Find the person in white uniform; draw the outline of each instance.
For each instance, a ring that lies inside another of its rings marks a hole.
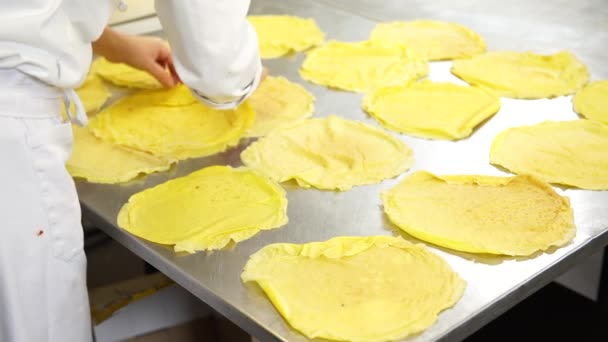
[[[172,55],[162,42],[153,38],[141,38],[118,33],[106,28],[111,12],[125,2],[110,0],[0,0],[0,342],[86,342],[92,340],[85,272],[86,265],[79,204],[74,184],[64,166],[71,151],[72,142],[71,121],[83,125],[87,121],[82,105],[73,91],[84,79],[90,65],[93,50],[115,62],[123,62],[148,71],[166,86],[175,85],[178,76],[202,102],[217,108],[233,108],[247,98],[256,88],[262,76],[262,69],[255,32],[246,19],[250,0],[156,0],[156,10],[171,47]],[[61,102],[73,104],[76,109],[67,119],[61,115]],[[171,73],[173,62],[177,75]]]

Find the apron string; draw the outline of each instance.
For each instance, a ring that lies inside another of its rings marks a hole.
[[[66,112],[70,120],[71,121],[82,127],[87,124],[88,120],[85,109],[79,97],[74,89],[65,89],[64,91],[65,97],[64,95],[63,101],[65,106]],[[73,114],[71,104],[75,104],[74,105],[76,112]]]

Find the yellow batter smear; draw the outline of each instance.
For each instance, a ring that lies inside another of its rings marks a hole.
[[[206,156],[223,151],[237,144],[253,122],[255,114],[248,104],[241,105],[238,109],[223,111],[210,108],[198,102],[192,95],[186,86],[181,85],[168,90],[154,90],[144,91],[125,97],[100,113],[89,123],[94,134],[106,141],[144,151],[166,159],[177,160]]]
[[[589,119],[599,121],[608,124],[608,80],[604,80],[602,81],[596,81],[589,84],[580,90],[573,98],[574,110],[579,114]]]
[[[322,43],[324,39],[324,34],[313,19],[308,19],[284,15],[260,15],[256,16],[249,16],[248,19],[257,32],[261,56],[263,58],[274,58],[283,56],[290,53],[303,51]]]
[[[326,45],[311,51],[303,63],[300,73],[303,78],[314,83],[344,90],[359,92],[367,92],[383,86],[404,85],[428,74],[428,64],[412,51],[399,44],[390,44],[370,41],[351,43],[332,41]]]
[[[508,169],[517,174],[531,174],[547,182],[560,184],[593,190],[603,190],[608,189],[608,125],[599,122],[588,120],[573,120],[575,121],[546,122],[532,126],[525,126],[507,129],[498,135],[494,140],[491,147],[490,158],[491,163]]]
[[[71,156],[66,165],[66,168],[73,177],[86,179],[87,181],[95,183],[119,183],[126,182],[135,178],[140,175],[166,170],[170,168],[171,162],[165,159],[159,158],[146,153],[114,145],[103,141],[97,138],[90,132],[88,128],[83,128],[73,125],[74,145]]]
[[[446,22],[426,20],[416,20],[418,21],[400,22],[378,23],[370,35],[370,40],[377,41],[396,42],[401,43],[415,51],[427,60],[446,60],[471,57],[475,55],[483,53],[486,49],[486,45],[484,41],[478,34],[466,27],[459,24]]]
[[[281,182],[293,179],[301,186],[332,190],[348,190],[354,186],[375,183],[394,177],[408,170],[413,163],[412,151],[402,142],[382,130],[357,122],[332,116],[322,119],[310,119],[286,128],[277,130],[252,144],[242,152],[241,159],[245,165],[269,175],[274,181]]]
[[[451,176],[437,176],[424,171],[418,171],[405,179],[397,186],[383,194],[384,210],[392,222],[407,233],[427,242],[456,250],[474,253],[485,253],[515,256],[527,256],[539,251],[545,251],[551,247],[564,245],[575,237],[575,229],[572,210],[567,198],[559,196],[549,185],[531,176],[499,177],[473,175]]]
[[[462,297],[466,284],[444,260],[420,244],[414,245],[400,238],[383,236],[367,237],[338,237],[322,242],[303,244],[287,244],[283,243],[268,245],[251,256],[245,267],[241,277],[244,282],[256,282],[264,291],[275,307],[289,324],[310,339],[319,338],[340,341],[372,342],[377,341],[395,341],[420,332],[434,324],[440,312],[452,306]]]
[[[161,89],[162,85],[152,75],[145,71],[137,69],[125,64],[119,63],[113,63],[102,57],[95,59],[92,65],[92,69],[101,77],[105,80],[117,86],[130,88],[147,89]]]
[[[225,166],[211,166],[195,172],[187,176],[175,179],[133,195],[120,211],[118,217],[118,225],[134,235],[156,243],[173,245],[176,252],[183,251],[193,253],[200,250],[211,250],[220,249],[232,242],[237,243],[253,236],[262,230],[269,230],[286,224],[288,220],[286,215],[287,201],[284,190],[278,185],[250,170],[242,168],[236,169]]]
[[[587,83],[589,79],[589,74],[586,67],[569,52],[563,51],[552,55],[541,55],[528,52],[524,53],[514,52],[491,52],[473,57],[472,59],[455,61],[452,68],[452,73],[469,83],[473,85],[482,86],[493,90],[498,94],[505,97],[529,99],[548,98],[572,94]]]
[[[247,134],[248,137],[259,137],[267,135],[271,131],[278,128],[287,126],[312,116],[314,111],[314,96],[301,86],[288,80],[283,77],[276,77],[268,76],[260,85],[258,89],[253,93],[249,99],[249,103],[256,113],[256,117],[254,122]]]
[[[410,85],[381,88],[365,97],[363,103],[364,110],[374,117],[387,128],[395,131],[424,138],[456,140],[468,137],[476,126],[496,113],[500,107],[500,100],[496,95],[477,87],[462,86],[450,83],[435,83],[429,80],[425,80],[420,83],[415,83]]]

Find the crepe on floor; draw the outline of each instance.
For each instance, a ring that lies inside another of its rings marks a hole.
[[[122,87],[141,89],[161,89],[162,87],[159,81],[146,71],[137,69],[126,64],[120,63],[113,63],[102,57],[98,57],[93,63],[91,68],[103,79],[117,86]]]
[[[292,82],[281,76],[276,77],[268,76],[260,85],[258,89],[251,95],[248,101],[255,112],[255,120],[247,133],[247,137],[259,137],[264,136],[275,129],[287,126],[312,116],[314,112],[314,96],[300,85]]]
[[[224,151],[229,147],[236,145],[254,121],[255,113],[246,102],[234,110],[218,110],[210,108],[196,100],[184,84],[168,90],[151,90],[139,92],[121,99],[98,114],[89,125],[94,134],[103,140],[120,145],[151,153],[156,156],[172,160],[180,160],[205,156]]]
[[[602,81],[596,81],[589,84],[582,88],[573,98],[574,110],[579,114],[589,119],[599,121],[608,124],[608,80],[604,80]]]
[[[593,120],[574,120],[555,122],[550,121],[530,126],[525,126],[510,128],[500,133],[494,140],[491,146],[490,159],[492,164],[501,166],[517,174],[531,174],[546,182],[593,190],[608,190],[608,125]]]
[[[120,211],[117,220],[120,227],[137,236],[155,243],[173,245],[176,252],[184,251],[192,253],[196,251],[220,249],[232,242],[237,243],[253,236],[262,230],[269,230],[286,224],[288,220],[286,215],[287,201],[285,192],[280,186],[255,172],[244,168],[233,169],[227,166],[211,166],[192,173],[184,177],[177,178],[133,195]]]
[[[403,44],[416,52],[425,59],[434,61],[467,58],[485,52],[486,48],[485,42],[477,33],[462,25],[454,23],[428,20],[418,20],[414,21],[378,23],[370,35],[370,40],[375,41],[398,42]]]
[[[252,24],[257,33],[261,57],[264,58],[276,58],[290,53],[303,51],[322,43],[324,39],[324,34],[317,25],[314,19],[308,19],[284,15],[254,15],[248,17],[249,22]]]
[[[384,211],[395,225],[409,234],[422,240],[441,246],[465,252],[517,256],[528,256],[539,251],[545,251],[551,247],[564,245],[575,237],[575,229],[572,212],[568,199],[560,196],[547,184],[531,176],[500,177],[476,175],[437,176],[424,171],[418,171],[407,177],[395,187],[383,193]]]
[[[66,168],[72,177],[81,178],[94,183],[106,183],[110,184],[126,182],[135,178],[139,175],[168,170],[171,165],[170,161],[162,158],[156,157],[150,154],[114,145],[96,138],[88,129],[73,125],[74,144],[71,156],[66,164]]]
[[[434,324],[439,313],[455,304],[462,295],[466,284],[444,260],[419,244],[412,244],[400,238],[384,236],[366,237],[338,237],[326,241],[303,244],[278,243],[266,246],[251,256],[245,267],[241,277],[244,282],[255,282],[260,286],[286,321],[294,328],[309,338],[322,338],[339,341],[352,341],[369,342],[398,340],[420,332]]]
[[[358,122],[331,116],[327,118],[309,119],[289,127],[277,130],[253,143],[241,153],[241,159],[245,165],[264,173],[277,182],[282,182],[293,179],[301,186],[332,190],[346,190],[358,185],[377,183],[385,179],[394,177],[406,171],[413,163],[412,152],[404,143],[380,129]]]
[[[364,97],[363,109],[387,128],[402,133],[425,138],[455,140],[465,138],[472,134],[475,127],[496,113],[500,107],[500,98],[482,88],[458,85],[450,83],[435,83],[429,80],[425,80],[419,83],[414,83],[409,85],[380,88]]]
[[[305,79],[314,83],[338,89],[357,92],[366,92],[384,86],[403,85],[428,75],[428,64],[412,51],[400,44],[367,41],[351,43],[333,41],[309,52],[300,69],[300,75]]]
[[[572,94],[587,83],[589,79],[589,74],[586,67],[569,52],[564,51],[551,55],[541,55],[530,52],[490,52],[468,59],[455,61],[452,67],[452,73],[470,84],[488,88],[500,95],[506,97],[527,99],[550,98]]]

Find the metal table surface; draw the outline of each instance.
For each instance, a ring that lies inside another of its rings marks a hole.
[[[257,286],[241,284],[240,273],[249,256],[265,245],[277,242],[301,243],[324,240],[337,236],[400,235],[409,240],[416,240],[400,232],[386,220],[381,209],[380,192],[393,186],[404,176],[375,185],[357,187],[342,193],[301,189],[287,183],[289,224],[282,228],[263,232],[229,250],[178,256],[168,247],[154,244],[135,237],[116,227],[116,215],[129,196],[144,189],[209,165],[219,164],[240,165],[239,155],[245,144],[215,156],[181,162],[170,172],[155,174],[125,185],[99,185],[78,181],[77,186],[85,216],[111,236],[261,341],[306,341],[304,337],[289,327]],[[522,0],[512,1],[424,1],[324,0],[310,1],[286,0],[253,0],[252,14],[287,14],[314,18],[330,39],[353,41],[366,39],[375,22],[400,19],[429,18],[460,22],[479,32],[486,40],[490,49],[530,50],[540,52],[552,52],[568,48],[588,65],[593,79],[608,78],[608,5],[601,0],[568,1],[560,0],[536,2]],[[437,322],[422,334],[412,337],[407,341],[456,340],[464,338],[553,279],[572,265],[608,244],[608,192],[556,188],[558,192],[570,198],[577,227],[577,237],[568,246],[530,258],[489,257],[448,251],[434,246],[429,247],[445,258],[468,283],[464,296],[453,308],[441,313]],[[469,138],[456,142],[423,140],[403,135],[398,136],[414,150],[416,161],[413,170],[424,169],[439,174],[476,173],[498,175],[505,173],[488,164],[489,147],[494,136],[505,128],[551,120],[577,119],[571,108],[570,96],[547,100],[521,100],[503,99],[500,112],[484,124]],[[300,78],[297,71],[304,57],[300,54],[292,57],[265,61],[272,74],[281,75],[302,84],[316,96],[316,116],[322,117],[332,113],[373,125],[378,125],[360,109],[361,94],[333,91],[307,83]],[[461,82],[449,74],[450,62],[431,64],[430,79]]]

